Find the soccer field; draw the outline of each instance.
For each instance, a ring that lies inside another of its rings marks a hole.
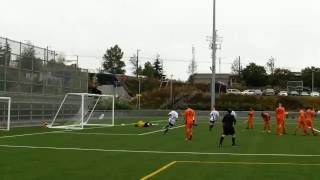
[[[161,130],[167,121],[165,117],[151,118],[141,118],[157,124],[148,128],[139,128],[132,126],[138,119],[128,119],[116,120],[116,126],[100,128],[87,128],[83,130],[67,130],[49,129],[42,127],[13,128],[10,132],[0,131],[0,179],[8,180],[35,179],[81,179],[85,180],[104,179],[221,179],[257,179],[261,180],[279,179],[284,180],[319,179],[320,175],[320,136],[311,136],[293,135],[296,120],[290,119],[286,122],[288,134],[279,137],[274,134],[275,125],[272,121],[272,134],[262,133],[262,119],[255,119],[254,129],[250,130],[245,129],[244,119],[239,119],[236,126],[237,140],[241,147],[231,147],[231,137],[226,137],[222,149],[217,146],[222,129],[221,124],[217,123],[212,132],[208,132],[207,120],[202,118],[194,129],[192,141],[185,141],[183,122],[180,117],[175,128],[170,130],[167,135],[162,135]],[[315,128],[320,127],[320,123],[315,120]]]

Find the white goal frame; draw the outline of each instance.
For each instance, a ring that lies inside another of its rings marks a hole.
[[[0,128],[0,130],[4,130],[9,131],[10,129],[10,118],[11,114],[10,116],[11,108],[11,97],[0,97],[0,100],[8,100],[8,104],[7,115],[7,126],[4,128]]]
[[[83,129],[85,125],[86,126],[114,126],[114,102],[115,100],[114,95],[102,95],[98,94],[82,93],[67,93],[64,97],[57,111],[51,124],[47,125],[48,128],[67,129]],[[71,125],[64,125],[58,126],[60,125],[54,126],[54,124],[63,105],[66,99],[69,95],[76,95],[81,96],[81,117],[80,122],[79,124]],[[111,97],[112,99],[112,120],[111,124],[93,124],[89,123],[89,121],[92,115],[93,111],[96,107],[101,97]],[[92,109],[92,110],[87,118],[84,118],[85,114],[84,113],[84,98],[85,96],[98,97],[98,99],[94,105]]]

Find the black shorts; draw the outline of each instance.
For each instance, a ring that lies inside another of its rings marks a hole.
[[[171,128],[175,125],[173,124],[171,124],[169,121],[168,126],[170,128]]]
[[[235,134],[235,130],[234,127],[224,127],[223,130],[223,134],[226,135],[234,135]]]

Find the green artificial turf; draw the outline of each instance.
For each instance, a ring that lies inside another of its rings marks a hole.
[[[155,121],[164,120],[156,125],[148,128],[137,128],[130,124],[139,120],[134,118],[118,120],[116,125],[125,124],[124,126],[67,131],[56,129],[48,129],[43,127],[13,128],[10,132],[0,131],[0,179],[10,180],[61,179],[93,180],[97,179],[139,179],[153,173],[150,179],[266,179],[279,179],[283,180],[308,179],[320,179],[320,136],[302,136],[301,132],[297,135],[293,135],[295,124],[294,120],[289,119],[287,123],[287,134],[279,137],[275,135],[275,125],[272,121],[272,134],[261,133],[263,121],[259,118],[255,119],[254,129],[247,130],[243,119],[239,119],[236,126],[237,142],[241,147],[231,147],[231,137],[226,137],[222,148],[217,147],[218,141],[222,131],[221,124],[217,123],[212,132],[208,132],[207,119],[200,119],[198,126],[194,127],[193,137],[192,141],[184,141],[184,127],[169,130],[168,134],[164,135],[159,132],[144,134],[149,132],[158,131],[166,124],[166,118],[148,118],[148,121]],[[183,121],[177,121],[176,127],[183,125]],[[160,169],[172,162],[176,163],[166,168]],[[320,127],[320,123],[315,120],[315,127]]]

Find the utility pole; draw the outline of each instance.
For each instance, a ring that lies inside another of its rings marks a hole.
[[[138,80],[138,87],[137,102],[138,108],[140,111],[140,106],[141,90],[141,85],[139,73],[139,51],[141,50],[137,49],[137,58],[136,62],[137,66],[136,73]]]
[[[311,92],[314,92],[314,70],[312,68],[312,88]]]
[[[171,110],[173,107],[173,93],[172,80],[173,75],[171,73],[170,84],[170,98]]]
[[[212,39],[212,65],[211,70],[212,68],[211,86],[211,108],[212,110],[215,105],[215,75],[216,71],[215,73],[216,54],[216,26],[215,21],[216,7],[216,0],[213,0],[213,22]]]
[[[219,73],[221,73],[221,57],[219,57]]]
[[[238,64],[239,62],[238,67],[239,65],[238,69],[239,67],[239,77],[240,79],[241,71],[241,59],[239,55],[238,60]]]

